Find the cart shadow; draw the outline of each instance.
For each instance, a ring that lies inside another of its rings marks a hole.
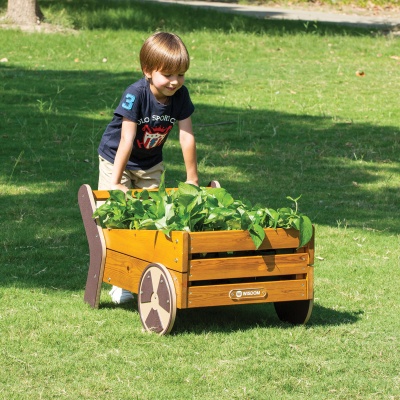
[[[190,333],[195,334],[202,334],[206,332],[213,332],[217,333],[226,332],[244,331],[256,328],[273,328],[290,329],[294,327],[292,324],[280,321],[276,314],[272,303],[263,304],[241,305],[233,307],[227,307],[221,306],[190,309],[183,309],[177,310],[175,322],[170,335],[178,335]],[[341,311],[314,304],[312,314],[309,320],[305,326],[308,328],[313,327],[322,327],[344,325],[357,323],[364,313],[362,310],[354,311]],[[113,303],[107,302],[100,304],[100,309],[111,309],[120,308],[124,309],[128,312],[138,313],[137,305],[136,301],[118,305]]]
[[[253,305],[242,305],[234,307],[214,307],[178,310],[174,326],[171,335],[178,335],[189,332],[191,333],[218,332],[244,331],[249,329],[260,328],[270,328],[277,327],[286,329],[294,326],[292,324],[280,321],[276,314],[272,303],[267,304]],[[312,314],[305,327],[331,326],[335,325],[354,324],[361,318],[363,311],[340,311],[331,309],[314,303]]]

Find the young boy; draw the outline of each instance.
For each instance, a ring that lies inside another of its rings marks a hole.
[[[164,32],[158,32],[147,38],[140,51],[140,62],[144,77],[128,87],[125,91],[110,123],[103,134],[98,150],[99,156],[99,190],[113,190],[118,189],[126,191],[131,188],[158,188],[164,167],[162,153],[163,145],[176,122],[179,128],[179,138],[186,170],[186,182],[198,185],[196,146],[191,119],[194,108],[187,89],[184,85],[184,76],[189,67],[190,61],[188,52],[182,40],[175,34]],[[110,292],[113,301],[118,304],[132,300],[132,293],[114,286]]]

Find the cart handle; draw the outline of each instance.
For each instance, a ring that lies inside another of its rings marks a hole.
[[[110,196],[110,194],[108,190],[93,190],[93,194],[95,202],[96,201],[103,201],[107,200]],[[218,181],[213,180],[206,186],[208,187],[217,188],[221,187]],[[142,192],[143,190],[152,191],[157,191],[158,189],[159,188],[156,188],[152,189],[133,189],[128,192]],[[169,192],[173,190],[176,190],[176,188],[166,188],[166,191]]]

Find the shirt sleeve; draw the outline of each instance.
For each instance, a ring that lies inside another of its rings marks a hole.
[[[130,85],[125,91],[122,96],[119,104],[115,110],[114,114],[119,116],[124,117],[134,122],[138,122],[139,118],[139,113],[140,107],[139,107],[141,99],[141,90],[133,85]]]
[[[182,86],[182,87],[179,92],[181,92],[180,95],[180,109],[179,116],[176,118],[181,121],[191,116],[194,112],[195,108],[191,100],[188,90],[185,86]]]

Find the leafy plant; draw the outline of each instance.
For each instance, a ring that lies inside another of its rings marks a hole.
[[[308,243],[312,236],[312,223],[308,217],[299,212],[298,207],[299,197],[295,199],[289,196],[287,198],[295,203],[295,209],[288,207],[280,208],[276,210],[268,208],[254,207],[249,203],[234,199],[226,189],[222,188],[199,187],[185,183],[179,183],[178,188],[167,193],[163,174],[158,192],[145,190],[126,194],[119,190],[110,191],[110,198],[94,212],[93,217],[99,217],[101,225],[108,228],[161,230],[168,237],[173,230],[183,230],[195,232],[202,231],[230,230],[248,230],[256,248],[259,248],[265,237],[264,228],[296,228],[300,234],[300,247]]]

